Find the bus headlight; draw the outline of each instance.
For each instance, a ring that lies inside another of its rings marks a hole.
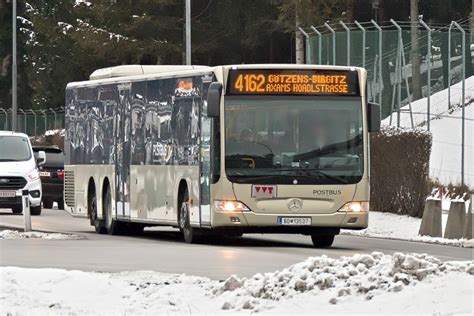
[[[249,209],[246,205],[239,201],[225,200],[215,200],[214,202],[214,206],[217,211],[230,212],[236,212],[249,211]]]
[[[351,202],[347,203],[342,207],[338,210],[338,212],[355,213],[364,212],[368,212],[369,210],[369,202]]]

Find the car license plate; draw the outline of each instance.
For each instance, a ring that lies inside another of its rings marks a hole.
[[[4,197],[2,198],[9,197],[14,197],[16,196],[16,192],[14,191],[0,191],[0,197]]]
[[[311,217],[278,217],[278,223],[279,225],[296,226],[306,226],[311,225],[312,221],[311,222]]]
[[[50,172],[40,171],[39,173],[40,177],[50,177],[51,173]]]

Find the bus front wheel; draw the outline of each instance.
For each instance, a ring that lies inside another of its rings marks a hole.
[[[325,233],[327,234],[315,234],[311,235],[311,237],[314,247],[320,248],[329,247],[333,244],[335,238],[335,234],[329,233]]]
[[[179,217],[179,228],[183,235],[185,242],[192,244],[200,242],[202,238],[202,234],[198,229],[191,226],[190,221],[189,199],[187,191],[186,191],[183,196],[180,202]]]

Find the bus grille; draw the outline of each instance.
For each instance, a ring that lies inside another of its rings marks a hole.
[[[65,171],[64,184],[64,193],[65,203],[70,207],[74,207],[75,205],[75,197],[74,199],[75,186],[74,171]]]
[[[26,186],[27,182],[25,178],[21,177],[7,177],[4,176],[0,177],[0,190],[17,190],[22,189]]]

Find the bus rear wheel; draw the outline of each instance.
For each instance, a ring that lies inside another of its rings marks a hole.
[[[179,228],[183,235],[185,242],[192,244],[199,243],[202,239],[202,234],[198,229],[191,226],[190,221],[190,213],[188,200],[189,200],[188,192],[186,191],[180,201],[179,218]]]
[[[122,233],[123,232],[122,228],[123,224],[113,219],[112,212],[112,199],[111,194],[110,187],[107,186],[106,191],[104,195],[103,209],[105,217],[105,225],[106,230],[109,235],[117,235]]]
[[[335,234],[331,233],[328,233],[324,234],[315,234],[311,235],[311,237],[314,247],[318,248],[322,248],[329,247],[333,244],[335,238]]]

